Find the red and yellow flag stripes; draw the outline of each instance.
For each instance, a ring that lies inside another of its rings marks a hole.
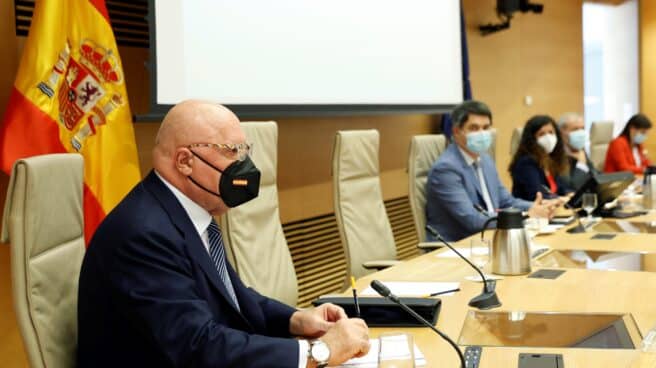
[[[140,180],[140,175],[131,112],[129,107],[122,66],[104,0],[39,0],[36,4],[28,37],[24,48],[12,94],[0,130],[0,168],[8,174],[14,162],[20,158],[49,153],[78,152],[84,156],[84,192],[85,236],[87,243],[101,220],[127,193]]]

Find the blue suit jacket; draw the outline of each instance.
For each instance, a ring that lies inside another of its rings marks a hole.
[[[289,337],[289,320],[295,309],[263,296],[243,284],[229,265],[229,272],[241,310],[234,306],[197,232],[185,211],[173,194],[152,171],[105,219],[94,234],[83,262],[79,283],[78,322],[78,367],[298,367],[298,342]]]
[[[467,164],[456,143],[452,142],[431,168],[429,172],[426,187],[426,217],[427,223],[437,230],[447,241],[456,241],[480,231],[488,217],[476,210],[475,204],[485,208],[479,180],[473,168]],[[532,203],[512,197],[500,181],[494,162],[487,154],[481,154],[480,163],[489,193],[495,209],[513,207],[525,210],[531,207]],[[427,241],[435,239],[427,232]]]
[[[549,186],[544,170],[540,168],[539,163],[529,156],[525,155],[518,158],[511,170],[511,174],[513,181],[512,194],[516,197],[531,201],[535,200],[536,192],[541,192],[544,198],[551,198],[564,195],[572,191],[565,179],[557,175],[555,179],[558,189],[556,193],[552,193],[548,190]]]

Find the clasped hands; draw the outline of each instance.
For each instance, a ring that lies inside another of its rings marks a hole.
[[[349,359],[366,355],[369,349],[368,327],[362,319],[348,317],[342,308],[331,303],[327,303],[315,308],[295,311],[290,320],[290,331],[292,335],[310,339],[319,338],[329,346],[331,354],[329,361],[330,366],[341,364]]]

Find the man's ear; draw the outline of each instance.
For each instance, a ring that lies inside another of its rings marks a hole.
[[[452,136],[458,136],[461,132],[461,128],[456,124],[455,123],[452,127]]]
[[[192,166],[194,158],[192,152],[188,148],[184,147],[180,147],[175,150],[174,156],[174,161],[176,169],[183,175],[187,176],[191,175],[192,171]]]

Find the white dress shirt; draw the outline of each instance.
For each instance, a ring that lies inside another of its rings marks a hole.
[[[209,256],[209,243],[207,229],[212,220],[212,215],[206,210],[192,200],[166,180],[156,171],[154,172],[158,177],[174,195],[190,218],[194,227],[198,233]],[[309,347],[307,340],[299,340],[299,368],[303,368],[307,366],[307,363]]]
[[[638,146],[636,145],[635,147],[634,145],[632,151],[635,163],[637,167],[641,167],[642,164],[641,159],[641,158]]]
[[[473,158],[465,151],[459,146],[458,147],[468,166],[472,167],[477,177],[478,177],[484,202],[488,213],[494,215],[496,211],[490,196],[483,172],[481,167],[480,160],[480,156],[475,159]]]

